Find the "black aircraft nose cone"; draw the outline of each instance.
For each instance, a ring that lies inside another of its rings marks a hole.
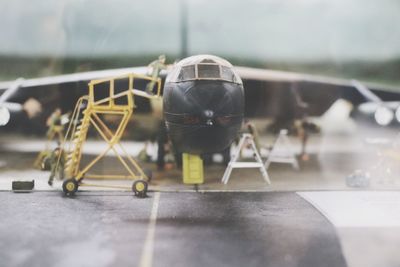
[[[218,152],[224,150],[235,139],[242,122],[244,107],[243,85],[239,84],[212,80],[200,80],[175,83],[167,83],[164,88],[164,116],[166,121],[168,132],[175,149],[180,152],[196,154]]]

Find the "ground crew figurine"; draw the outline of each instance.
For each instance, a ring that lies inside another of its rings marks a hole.
[[[309,121],[305,118],[298,122],[298,127],[297,125],[298,131],[298,135],[301,141],[301,152],[300,156],[303,161],[307,161],[311,158],[310,157],[306,150],[308,140],[311,133],[316,133],[320,131],[319,127],[313,123]]]
[[[153,80],[148,83],[146,87],[146,92],[150,94],[153,94],[153,89],[156,83],[156,80],[159,76],[159,72],[160,74],[161,70],[166,69],[166,67],[165,63],[166,59],[165,55],[160,55],[158,59],[152,62],[147,66],[150,68],[151,68],[151,74],[148,76],[151,76]]]
[[[165,166],[164,164],[166,170],[170,170],[172,169],[174,165],[175,159],[172,148],[172,145],[170,141],[168,141],[165,145],[164,143],[165,159],[164,157],[165,162]]]
[[[151,161],[151,157],[148,152],[148,146],[149,148],[150,141],[146,141],[144,146],[142,150],[139,152],[138,156],[139,160],[140,160],[144,162],[149,162]]]
[[[50,116],[47,120],[46,125],[49,127],[46,135],[49,141],[53,140],[56,135],[58,138],[58,142],[61,143],[63,142],[63,137],[64,139],[63,133],[62,116],[61,109],[57,108]]]
[[[253,137],[254,143],[258,152],[260,153],[261,149],[260,143],[258,130],[257,129],[255,125],[249,121],[245,121],[245,124],[248,131]]]
[[[46,141],[45,149],[41,151],[35,159],[34,166],[43,170],[48,170],[46,162],[50,157],[51,153],[52,153],[50,149],[52,140],[56,139],[58,146],[64,141],[64,125],[69,119],[69,113],[61,114],[61,109],[57,108],[47,119],[46,124],[48,126],[48,130],[46,134],[47,138],[47,143]]]
[[[51,173],[48,182],[49,185],[52,186],[54,178],[58,170],[58,178],[63,181],[64,175],[65,155],[61,148],[57,147],[51,154],[49,160],[51,168]]]

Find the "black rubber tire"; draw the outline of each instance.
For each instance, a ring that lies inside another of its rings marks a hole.
[[[70,179],[65,180],[62,185],[63,192],[68,196],[72,196],[77,192],[79,185],[78,180],[77,182],[74,178],[70,178]]]
[[[143,198],[147,196],[147,192],[148,184],[145,180],[135,180],[132,186],[132,191],[134,192],[135,196],[140,197],[138,198]]]

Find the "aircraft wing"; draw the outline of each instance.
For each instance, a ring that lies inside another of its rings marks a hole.
[[[302,82],[317,83],[342,87],[355,87],[351,80],[335,78],[291,72],[245,67],[237,66],[235,68],[242,79],[275,82]],[[134,72],[140,74],[145,74],[149,68],[145,67],[132,67],[130,68],[124,68],[103,70],[84,72],[39,78],[25,79],[21,82],[20,86],[24,88],[44,86],[83,81],[90,81],[90,80],[122,75]],[[399,87],[371,83],[367,83],[364,85],[371,89],[399,93],[400,89]],[[0,82],[0,92],[2,93],[11,86],[12,86],[15,81],[6,81],[4,82]],[[167,75],[164,70],[160,75]],[[369,100],[373,101],[375,99],[371,99],[366,95]]]
[[[294,106],[299,97],[303,102],[309,104],[308,115],[313,116],[320,116],[339,98],[343,98],[352,102],[356,105],[365,102],[379,102],[393,100],[400,100],[400,88],[384,85],[367,83],[363,84],[357,81],[289,72],[236,66],[236,70],[244,82],[246,107],[245,116],[250,117],[262,117],[267,116],[278,117],[289,114],[291,117],[296,112]],[[114,76],[121,76],[132,72],[140,74],[146,74],[148,67],[133,67],[131,68],[125,68],[84,72],[48,77],[28,79],[19,79],[15,81],[0,82],[0,105],[8,101],[23,102],[26,97],[18,98],[18,94],[10,89],[18,87],[19,91],[23,91],[23,95],[34,95],[31,90],[45,88],[56,85],[58,86],[65,85],[70,88],[75,87],[75,92],[80,90],[84,95],[86,87],[86,82],[95,79],[99,79]],[[165,77],[168,72],[162,71],[160,76]]]
[[[293,72],[272,70],[256,68],[244,67],[239,66],[235,68],[243,79],[264,80],[282,82],[312,82],[328,84],[342,86],[351,86],[351,80],[328,77],[325,76],[311,75],[300,73]],[[395,91],[399,90],[399,87],[385,86],[386,89],[390,90]],[[372,86],[370,87],[383,86],[377,84],[369,83],[367,85]]]
[[[359,81],[304,74],[291,72],[243,67],[234,67],[243,81],[246,92],[246,116],[251,117],[270,116],[278,118],[291,117],[301,117],[301,112],[295,105],[307,104],[307,115],[312,116],[322,116],[337,99],[341,98],[350,101],[355,106],[365,102],[373,102],[379,104],[394,100],[400,100],[400,87],[370,83],[363,83]],[[262,105],[254,103],[260,103],[262,101]]]
[[[120,76],[134,72],[140,74],[145,74],[147,71],[147,67],[135,67],[131,68],[126,68],[86,72],[39,78],[27,79],[19,78],[13,81],[0,82],[0,126],[4,126],[8,121],[10,117],[10,113],[17,113],[23,110],[33,116],[42,110],[43,103],[38,102],[35,98],[47,98],[47,96],[52,94],[48,91],[49,87],[55,88],[59,91],[61,90],[65,92],[69,91],[76,97],[78,94],[85,94],[87,86],[87,82],[94,79],[99,79],[114,76]],[[73,99],[66,100],[61,96],[56,101],[60,106],[60,102],[67,102],[67,106],[70,101],[76,101]],[[31,101],[29,107],[25,105],[29,99]]]
[[[147,67],[133,67],[131,68],[125,68],[95,71],[75,73],[71,74],[67,74],[56,76],[29,79],[25,79],[20,83],[20,87],[23,88],[38,87],[54,85],[84,81],[89,81],[94,79],[98,79],[115,76],[121,76],[125,74],[132,73],[145,74],[147,70]],[[4,91],[11,87],[15,81],[7,81],[5,82],[0,82],[0,92],[4,93]]]

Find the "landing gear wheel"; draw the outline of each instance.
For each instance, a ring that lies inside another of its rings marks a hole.
[[[78,183],[74,178],[72,178],[64,181],[62,185],[63,191],[65,194],[71,196],[75,194],[75,193],[78,189],[79,184]]]
[[[137,180],[133,183],[132,188],[132,190],[137,197],[143,198],[147,196],[147,192],[148,184],[146,181],[142,180]]]

